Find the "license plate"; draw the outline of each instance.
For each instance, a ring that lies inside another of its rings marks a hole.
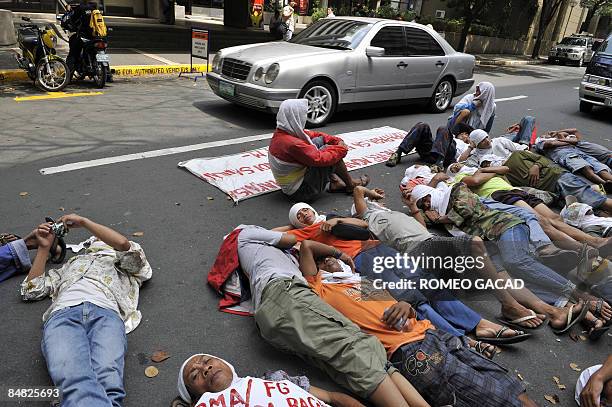
[[[221,81],[219,83],[219,93],[222,95],[233,97],[235,94],[235,87],[233,84]]]
[[[96,61],[99,62],[110,62],[110,56],[107,54],[96,54]]]

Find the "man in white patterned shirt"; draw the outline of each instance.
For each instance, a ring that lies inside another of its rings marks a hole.
[[[136,328],[142,317],[137,309],[140,285],[152,277],[152,270],[140,246],[112,229],[75,214],[71,214],[58,219],[68,228],[85,228],[96,238],[83,255],[74,256],[59,269],[44,270],[54,238],[50,223],[41,224],[36,231],[38,246],[36,257],[28,275],[21,285],[21,294],[24,301],[39,300],[49,296],[53,302],[43,316],[43,330],[42,349],[52,381],[62,391],[62,407],[83,406],[122,406],[125,393],[123,381],[124,359],[127,348],[126,334]]]

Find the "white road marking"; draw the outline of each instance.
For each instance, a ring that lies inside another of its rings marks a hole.
[[[572,89],[576,90],[579,90],[579,87],[575,87]]]
[[[239,144],[268,139],[272,137],[272,133],[250,136],[233,139],[216,141],[191,145],[149,151],[138,153],[109,157],[87,161],[77,162],[55,167],[44,168],[40,170],[40,174],[47,175],[71,171],[105,165],[142,159],[150,158],[168,155],[178,154],[191,151],[213,148],[223,146]]]
[[[130,50],[148,57],[169,65],[175,65],[179,63],[167,59],[157,55],[148,53],[145,52],[134,48],[129,48],[129,50]]]
[[[209,142],[191,145],[154,150],[131,154],[107,157],[93,160],[71,163],[59,166],[40,169],[39,172],[44,175],[48,175],[94,167],[124,162],[177,154],[193,151],[239,144],[268,139],[272,138],[272,133],[265,133],[267,134],[255,135],[232,139]],[[510,101],[515,100],[524,99],[529,96],[520,95],[512,97],[496,99],[496,102]]]
[[[495,102],[499,102],[508,101],[518,100],[528,98],[528,96],[524,95],[519,95],[517,96],[495,99]]]

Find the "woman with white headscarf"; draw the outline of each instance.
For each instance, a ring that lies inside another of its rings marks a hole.
[[[350,406],[357,407],[362,405],[350,396],[341,393],[325,391],[310,385],[306,377],[291,377],[282,371],[267,373],[264,378],[248,377],[239,377],[231,364],[220,358],[207,354],[196,354],[185,360],[179,371],[177,387],[181,400],[189,406],[198,405],[212,406],[215,401],[218,405],[229,406],[236,403],[256,406],[281,405],[285,406],[297,399],[297,405],[318,405],[322,407],[329,407],[328,403],[332,403],[336,406]]]
[[[280,106],[277,116],[277,127],[271,140],[269,148],[268,157],[272,173],[282,192],[292,200],[309,202],[315,199],[324,191],[333,192],[344,192],[351,193],[356,185],[368,185],[369,179],[366,174],[358,179],[351,178],[343,160],[348,151],[346,144],[340,138],[320,132],[305,130],[307,118],[308,104],[307,99],[290,99],[284,101]]]
[[[458,123],[465,123],[476,129],[482,129],[488,132],[491,130],[494,120],[496,107],[495,100],[495,87],[489,82],[479,82],[473,94],[468,94],[461,99],[454,107],[453,114],[449,119],[448,128],[451,129]]]

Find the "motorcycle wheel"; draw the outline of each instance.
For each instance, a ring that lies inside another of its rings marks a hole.
[[[107,71],[107,67],[100,63],[97,63],[95,68],[95,72],[93,76],[95,83],[98,88],[104,88],[106,81]]]
[[[58,58],[54,58],[48,61],[49,67],[49,71],[47,71],[47,63],[45,60],[41,60],[36,66],[35,75],[36,79],[34,83],[42,89],[48,92],[55,92],[60,91],[66,87],[70,80],[70,71],[65,61]]]

